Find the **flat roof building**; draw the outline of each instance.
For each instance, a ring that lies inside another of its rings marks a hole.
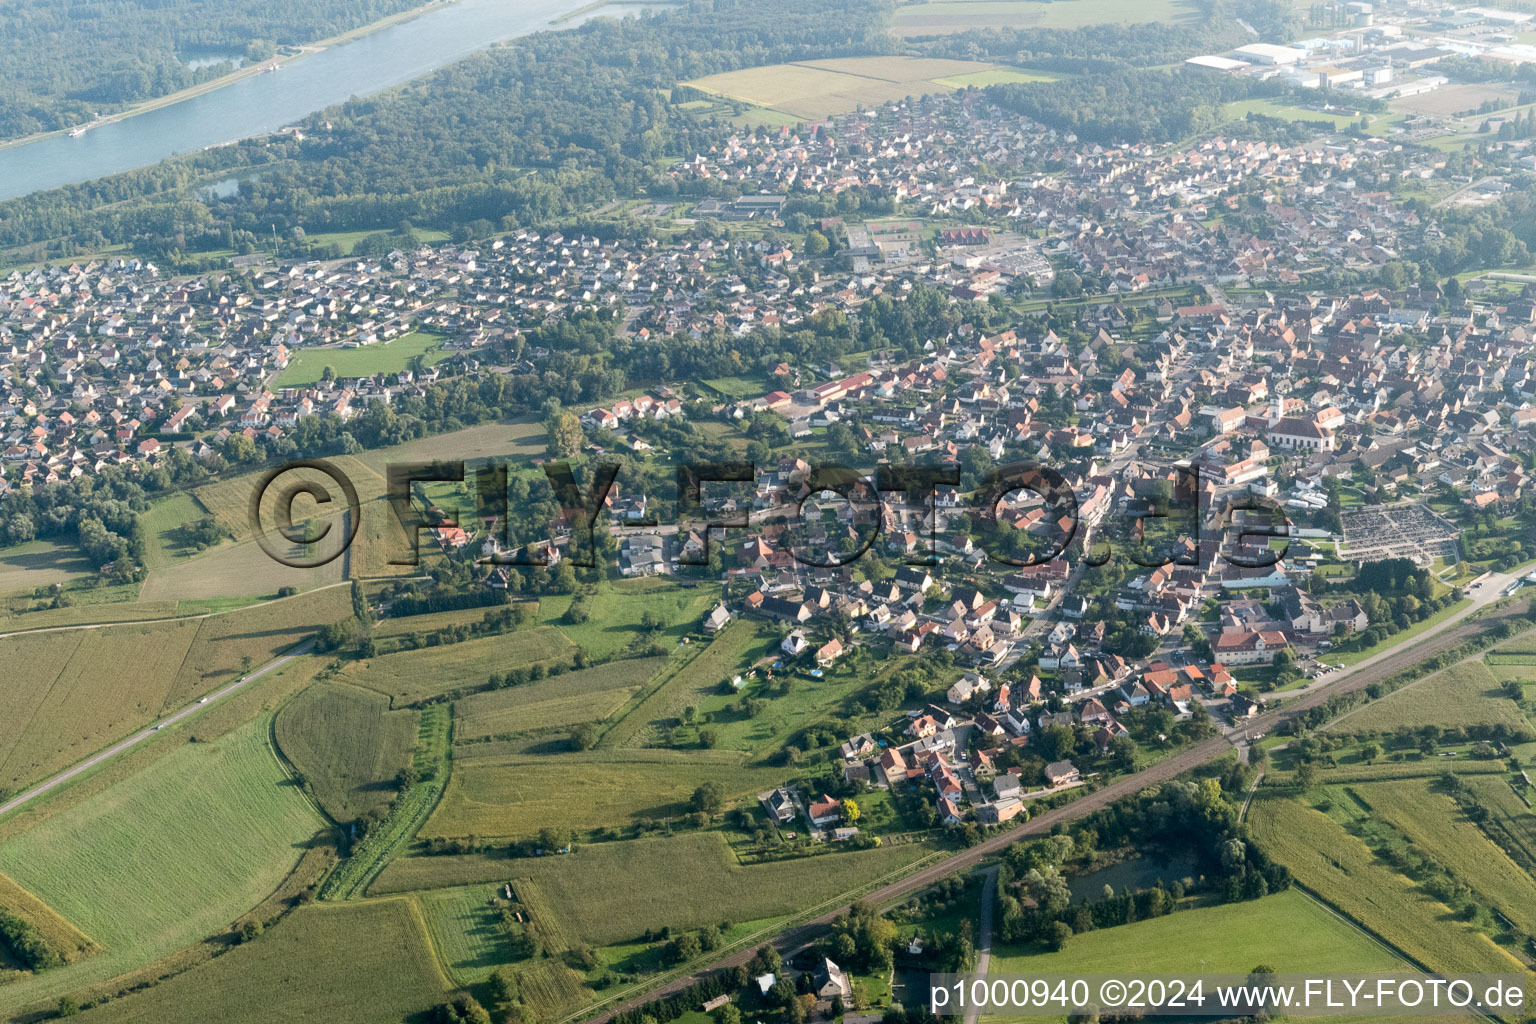
[[[1272,65],[1289,65],[1301,61],[1305,55],[1303,51],[1291,47],[1264,43],[1254,43],[1237,48],[1234,52],[1240,58],[1256,63]]]

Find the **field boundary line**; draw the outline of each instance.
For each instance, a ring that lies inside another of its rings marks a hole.
[[[437,941],[429,922],[419,894],[413,891],[408,893],[365,899],[356,902],[362,903],[387,902],[405,897],[411,916],[422,933],[426,946],[430,952],[434,968],[445,992],[460,986],[455,983],[451,967],[447,964],[444,953]]]
[[[200,620],[243,612],[307,596],[342,585],[350,585],[350,580],[335,581],[300,593],[271,599],[220,611],[201,612],[184,615],[161,616],[152,618],[122,620],[37,627],[32,629],[19,629],[0,633],[0,640],[16,637],[56,632],[92,630],[173,622]]]
[[[1438,973],[1385,938],[1365,924],[1345,913],[1319,894],[1298,880],[1293,879],[1292,886],[1345,924],[1349,925],[1380,946],[1406,962],[1426,973],[1434,975]],[[1476,1010],[1476,1015],[1484,1020],[1507,1022],[1508,1019],[1482,1010]],[[1503,947],[1496,947],[1507,954]]]
[[[46,702],[48,696],[58,684],[60,678],[79,650],[80,645],[84,642],[83,638],[76,641],[75,647],[71,649],[69,656],[62,660],[59,671],[48,684],[47,691],[34,707],[25,724],[16,734],[15,742],[0,757],[0,766],[4,766],[9,761],[16,749],[27,735]]]
[[[282,750],[276,735],[276,724],[278,716],[303,693],[307,691],[316,684],[312,683],[291,695],[272,711],[268,719],[267,737],[269,749],[289,780],[300,792],[319,818],[322,825],[333,829],[340,829],[340,824],[333,819],[310,793],[308,787],[298,783],[298,769]]]
[[[816,917],[823,908],[840,906],[856,902],[857,894],[871,887],[878,887],[924,869],[930,861],[943,856],[944,850],[933,850],[925,856],[832,897],[761,929],[704,953],[700,957],[657,975],[651,975],[625,988],[556,1020],[551,1024],[565,1024],[588,1017],[614,1001],[639,991],[646,991],[695,969],[709,964],[765,937],[780,934]],[[752,865],[740,865],[749,871]]]
[[[1369,700],[1346,711],[1342,714],[1323,724],[1322,730],[1331,729],[1354,714],[1367,708],[1376,706],[1399,694],[1414,688],[1427,681],[1468,663],[1476,661],[1487,667],[1485,660],[1493,648],[1479,650],[1458,661],[1409,682],[1393,690],[1374,700]],[[1536,631],[1536,627],[1515,634],[1506,639],[1513,640]],[[1480,631],[1473,636],[1481,635]]]

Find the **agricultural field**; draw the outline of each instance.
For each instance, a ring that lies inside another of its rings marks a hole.
[[[414,331],[389,341],[360,347],[333,349],[299,349],[293,356],[288,365],[272,383],[272,389],[301,387],[321,381],[326,367],[332,368],[338,378],[357,378],[396,373],[411,368],[419,360],[421,367],[431,366],[450,355],[442,346],[444,336],[430,332]]]
[[[199,505],[231,531],[237,541],[251,538],[250,503],[261,478],[260,472],[220,480],[197,488],[193,493]],[[325,460],[350,479],[363,503],[384,495],[387,486],[385,478],[356,456],[339,456]],[[336,485],[326,474],[307,469],[296,469],[284,475],[283,482],[307,482],[324,486],[338,505],[345,502]],[[318,508],[309,497],[301,497],[294,501],[294,519],[301,520]],[[269,499],[275,505],[276,497],[274,493]],[[267,516],[267,521],[273,521],[274,517]]]
[[[933,0],[898,7],[893,18],[893,30],[902,36],[919,37],[990,28],[1078,28],[1090,25],[1112,23],[1176,22],[1191,19],[1196,14],[1193,5],[1177,0],[1152,0],[1146,4],[1129,0]]]
[[[581,722],[605,721],[629,700],[632,695],[670,661],[664,656],[617,661],[591,668],[568,672],[534,683],[471,695],[457,702],[455,737],[459,743],[471,743],[491,737],[571,726]],[[473,756],[473,747],[465,754]]]
[[[0,635],[43,628],[72,625],[146,620],[193,613],[181,610],[177,601],[138,602],[138,584],[69,589],[69,603],[61,607],[51,607],[51,598],[13,597],[0,601]]]
[[[487,613],[500,610],[500,607],[478,607],[397,617],[388,617],[375,621],[371,629],[371,635],[376,638],[386,638],[409,634],[429,634],[445,628],[460,626],[468,628],[482,623]],[[533,602],[525,602],[525,607]]]
[[[347,587],[336,586],[200,619],[197,635],[165,706],[168,711],[221,683],[231,681],[244,670],[247,657],[257,667],[313,635],[318,627],[347,619],[351,614],[350,594]]]
[[[1001,84],[1026,84],[1059,80],[1061,76],[1048,72],[1002,67],[947,76],[935,80],[937,84],[950,86],[956,89],[977,88]]]
[[[995,64],[945,59],[889,56],[817,60],[749,68],[705,77],[686,83],[707,93],[769,109],[803,119],[819,119],[924,94],[953,91],[957,86],[943,83],[943,79],[998,70]]]
[[[492,894],[488,886],[510,881],[519,900],[534,909],[547,908],[557,919],[552,927],[558,929],[567,945],[583,942],[598,946],[631,941],[651,928],[691,929],[726,920],[737,922],[800,913],[905,868],[933,852],[926,845],[910,844],[836,853],[749,866],[738,865],[721,833],[713,831],[580,845],[570,855],[536,858],[512,858],[499,854],[402,858],[388,867],[373,886],[374,893],[448,885],[450,892],[464,892],[459,886],[472,886],[482,902]]]
[[[381,1021],[418,1020],[444,999],[449,983],[438,968],[419,911],[409,898],[362,903],[316,904],[297,909],[254,942],[238,946],[205,965],[78,1016],[80,1024],[203,1024],[214,1019],[224,1024],[264,1024],[279,1020],[296,1024],[377,1024]]]
[[[1470,886],[1478,898],[1513,921],[1515,925],[1528,933],[1536,932],[1536,881],[1483,833],[1448,795],[1433,791],[1427,781],[1361,786],[1359,796],[1369,804],[1371,816],[1379,816],[1405,836],[1418,852],[1448,868],[1453,875]]]
[[[519,419],[506,422],[484,423],[386,448],[376,449],[360,454],[356,459],[371,469],[383,479],[390,464],[409,462],[429,462],[435,459],[450,458],[466,462],[471,469],[490,460],[521,461],[544,453],[546,441],[544,427],[537,419]],[[355,481],[361,493],[363,489],[361,481]]]
[[[581,830],[629,826],[646,819],[659,819],[684,815],[694,790],[708,780],[720,784],[727,802],[753,795],[782,781],[783,768],[749,765],[745,756],[735,751],[649,749],[645,750],[601,750],[540,756],[460,757],[443,798],[421,833],[424,837],[443,836],[528,837],[547,827]]]
[[[201,599],[246,596],[272,597],[284,586],[307,590],[343,581],[348,560],[345,555],[316,568],[294,568],[273,559],[254,540],[231,544],[223,544],[200,555],[176,561],[151,570],[141,589],[141,596],[146,601]],[[284,550],[293,558],[306,557],[301,545],[284,545]]]
[[[1404,688],[1339,719],[1351,731],[1376,730],[1387,731],[1402,727],[1432,724],[1444,727],[1486,724],[1522,725],[1526,721],[1517,704],[1501,693],[1498,679],[1481,660],[1456,665]]]
[[[36,540],[0,549],[0,595],[65,583],[94,574],[94,567],[75,546],[48,540]]]
[[[718,685],[698,697],[699,716],[714,716],[704,727],[715,733],[717,748],[739,750],[763,757],[791,739],[802,728],[836,722],[836,728],[845,733],[857,733],[880,716],[870,716],[870,721],[842,720],[840,713],[850,694],[872,681],[886,677],[904,662],[861,662],[856,665],[846,658],[827,670],[822,679],[812,678],[793,667],[778,676],[778,681],[788,681],[792,689],[787,695],[769,696],[777,682],[769,680],[764,669],[738,693],[726,694]],[[741,703],[745,699],[759,699],[761,710],[749,718],[745,711],[726,712],[728,706]]]
[[[418,714],[412,710],[389,711],[389,699],[380,694],[346,685],[317,683],[286,704],[276,717],[274,735],[282,754],[306,777],[313,797],[333,820],[346,824],[370,813],[383,813],[395,795],[395,776],[409,764],[418,729]]]
[[[1487,833],[1521,865],[1531,877],[1536,877],[1536,815],[1528,804],[1520,798],[1505,778],[1484,777],[1465,780],[1479,803],[1490,812],[1489,818],[1482,823]]]
[[[0,1014],[127,971],[221,930],[275,890],[323,822],[274,757],[267,736],[270,718],[262,716],[215,742],[184,745],[144,770],[0,845],[0,858],[8,875],[105,948],[97,956],[0,988]]]
[[[203,589],[261,588],[291,585],[303,588],[348,575],[363,577],[387,577],[409,574],[413,569],[388,564],[407,551],[405,535],[385,498],[387,487],[385,457],[412,445],[370,453],[381,458],[376,464],[363,461],[363,457],[339,456],[327,460],[354,485],[362,508],[356,538],[344,555],[325,565],[308,571],[286,567],[269,558],[253,544],[248,505],[260,479],[255,473],[204,485],[195,492],[198,501],[243,544],[222,546],[204,557],[217,560],[204,564],[201,558],[178,566],[179,576],[159,578],[165,574],[153,573],[147,585],[169,590],[187,580]],[[335,482],[320,472],[301,468],[282,475],[283,483],[303,481],[320,484],[332,495],[335,506],[319,506],[306,496],[294,502],[293,514],[296,520],[312,517],[338,531],[350,525],[340,516],[345,499]],[[198,584],[194,576],[197,571],[214,573],[215,582]],[[242,566],[257,575],[249,582],[240,580],[236,571]],[[434,549],[428,541],[420,546],[424,561]],[[293,544],[288,551],[295,555],[314,555]],[[275,522],[272,505],[264,514],[266,522]]]
[[[201,625],[197,619],[150,624],[29,634],[8,639],[0,650],[0,695],[8,713],[0,717],[0,786],[15,790],[59,771],[125,733],[157,717],[166,705]],[[102,671],[109,664],[115,671]]]
[[[1212,973],[1241,973],[1263,962],[1282,972],[1331,971],[1386,971],[1405,968],[1405,964],[1389,950],[1300,891],[1292,889],[1249,902],[1178,911],[1170,915],[1074,936],[1062,952],[1033,952],[1005,948],[994,953],[991,971],[1002,974],[1115,972],[1134,960],[1137,972],[1173,974],[1187,971],[1201,960]]]
[[[1362,115],[1352,110],[1320,111],[1300,106],[1280,103],[1267,99],[1253,99],[1233,102],[1226,105],[1221,113],[1228,119],[1239,119],[1251,113],[1289,121],[1329,123],[1335,129],[1346,129],[1358,124]],[[1368,114],[1367,134],[1374,136],[1383,136],[1401,123],[1402,116],[1393,114]]]
[[[99,953],[100,946],[36,896],[5,875],[0,873],[0,907],[32,924],[50,948],[56,951],[69,963]],[[0,955],[4,954],[4,946],[0,943]]]
[[[1425,894],[1410,880],[1377,861],[1370,849],[1325,814],[1281,796],[1261,796],[1251,804],[1249,819],[1255,837],[1275,860],[1289,868],[1300,883],[1419,963],[1439,972],[1497,972],[1518,970],[1518,963],[1485,935],[1451,919],[1446,907]]]
[[[508,963],[507,936],[501,925],[501,912],[489,904],[495,889],[491,886],[481,885],[435,890],[420,894],[419,899],[430,936],[444,967],[454,982],[461,985],[473,984],[484,980],[498,967]]]
[[[145,538],[145,566],[151,569],[159,568],[198,552],[184,545],[176,533],[181,526],[208,517],[208,512],[200,506],[190,492],[182,491],[155,502],[140,518]]]
[[[658,724],[679,719],[686,706],[703,706],[709,697],[718,693],[721,684],[761,660],[773,657],[778,648],[779,633],[766,623],[737,619],[719,631],[705,647],[677,668],[608,731],[600,742],[600,747],[642,746]]]
[[[386,500],[388,466],[397,463],[430,461],[450,456],[475,466],[495,459],[521,465],[545,449],[544,429],[537,421],[521,420],[502,423],[487,423],[353,456],[338,456],[327,460],[350,479],[356,489],[363,509],[355,542],[343,557],[316,570],[285,570],[286,577],[280,580],[273,573],[286,568],[268,559],[269,566],[259,567],[260,577],[243,587],[313,586],[322,578],[341,578],[348,575],[364,578],[406,576],[416,569],[389,564],[407,552],[406,538]],[[206,485],[195,490],[197,502],[231,530],[237,541],[250,539],[249,502],[260,477],[250,473]],[[323,475],[300,469],[293,478],[285,474],[284,481],[305,479],[320,483],[334,493],[336,485]],[[226,591],[236,581],[232,566],[215,564],[209,570],[227,569],[213,588]],[[295,504],[295,518],[318,514],[320,508],[302,497]],[[180,584],[198,585],[191,577],[160,583],[152,575],[150,583],[168,589]],[[419,546],[423,563],[429,562],[435,549],[428,539]],[[220,556],[230,547],[226,544],[214,553]]]
[[[1517,89],[1492,85],[1457,83],[1445,86],[1427,93],[1394,98],[1387,104],[1392,110],[1409,114],[1423,114],[1438,117],[1446,117],[1476,111],[1485,103],[1491,101],[1503,106],[1514,104],[1518,97]]]
[[[1368,764],[1361,763],[1345,764],[1320,770],[1317,777],[1324,784],[1364,783],[1397,780],[1436,778],[1449,771],[1463,778],[1475,778],[1481,775],[1501,775],[1505,772],[1501,762],[1460,758],[1440,758],[1436,756],[1423,756],[1415,752],[1409,754],[1409,759],[1401,762],[1385,761]]]
[[[345,591],[337,588],[222,615],[23,634],[8,639],[0,650],[0,697],[10,713],[0,718],[0,787],[17,789],[65,768],[126,733],[236,677],[246,656],[257,666],[311,634],[318,623],[337,621],[350,611]]]
[[[685,586],[662,578],[618,580],[600,584],[593,590],[580,596],[581,606],[588,612],[586,621],[574,624],[567,621],[567,614],[576,597],[562,595],[541,597],[537,616],[540,622],[558,628],[595,658],[606,658],[620,651],[638,636],[643,635],[642,620],[648,613],[663,624],[652,637],[665,647],[672,647],[685,635],[698,628],[702,619],[718,601],[718,588]]]
[[[557,1020],[577,1010],[591,1000],[591,992],[583,986],[584,978],[559,959],[549,958],[520,965],[514,972],[523,1001],[529,1012],[538,1020]]]
[[[384,655],[347,664],[339,675],[341,681],[385,694],[398,706],[463,687],[483,686],[490,674],[503,674],[510,668],[535,664],[569,663],[577,648],[560,631],[547,627],[534,627],[500,635],[468,640],[463,642]]]

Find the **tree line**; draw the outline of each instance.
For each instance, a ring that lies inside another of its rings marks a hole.
[[[229,73],[244,62],[270,58],[279,46],[296,46],[362,26],[414,6],[416,0],[271,0],[255,5],[238,0],[6,0],[0,3],[0,45],[6,53],[4,80],[0,84],[0,139],[65,128],[134,102],[162,96]],[[184,58],[190,54],[214,62],[193,68]]]

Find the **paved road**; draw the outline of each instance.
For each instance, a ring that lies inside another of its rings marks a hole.
[[[1233,750],[1233,739],[1220,733],[1131,776],[1121,778],[1065,806],[1042,813],[1019,827],[1000,833],[866,895],[861,902],[886,907],[957,872],[967,870],[1023,838],[1048,834],[1053,827],[1088,815],[1132,794],[1175,778]],[[1478,633],[1484,623],[1467,623],[1466,616],[1501,596],[1500,592],[1517,574],[1494,575],[1471,592],[1474,604],[1425,633],[1333,676],[1328,686],[1287,702],[1283,708],[1253,718],[1239,731],[1266,732],[1309,708],[1322,704],[1334,693],[1352,692],[1399,672]],[[756,951],[746,948],[600,1012],[593,1020],[602,1024],[618,1013],[679,992],[720,968],[746,964]],[[819,938],[827,925],[850,909],[846,904],[778,934],[770,943],[784,953],[793,953]]]
[[[298,647],[207,696],[87,759],[0,805],[0,818],[112,758],[116,757],[167,727],[182,721],[275,670],[309,652],[313,646],[313,641],[306,641]]]
[[[989,969],[993,932],[993,916],[996,899],[996,889],[998,878],[998,867],[994,865],[985,871],[981,900],[979,937],[977,943],[977,958],[974,972],[979,975],[986,975]],[[980,1006],[973,1000],[964,1018],[964,1024],[977,1024],[980,1013]]]

